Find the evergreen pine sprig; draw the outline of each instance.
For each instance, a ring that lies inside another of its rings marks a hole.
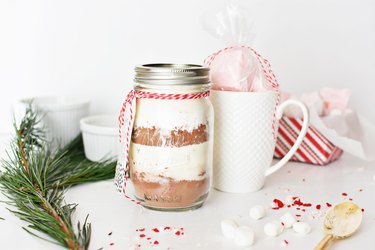
[[[44,138],[44,130],[38,126],[38,117],[30,104],[18,128],[15,124],[16,136],[11,145],[11,149],[8,153],[8,159],[2,161],[2,167],[0,175],[0,188],[7,199],[6,203],[12,207],[7,209],[29,224],[24,229],[31,234],[40,238],[59,244],[64,247],[74,250],[88,249],[91,235],[91,224],[87,222],[88,215],[83,224],[77,222],[77,228],[73,227],[72,216],[78,204],[66,204],[64,200],[64,193],[66,189],[74,185],[113,178],[115,167],[115,163],[109,160],[101,163],[95,163],[88,160],[84,157],[83,145],[81,135],[65,147],[54,152],[49,151],[48,144]]]

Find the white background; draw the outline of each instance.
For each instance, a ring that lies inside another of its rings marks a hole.
[[[136,64],[152,62],[180,62],[201,63],[206,56],[226,45],[208,34],[202,27],[200,19],[213,8],[223,7],[228,1],[212,0],[208,1],[196,0],[182,1],[170,0],[154,1],[139,0],[135,1],[117,0],[44,0],[0,0],[0,134],[9,133],[11,118],[11,104],[20,98],[44,95],[83,95],[92,99],[91,113],[95,114],[100,113],[117,113],[127,90],[132,87],[133,69]],[[298,93],[317,90],[324,86],[328,86],[353,89],[353,96],[350,105],[375,123],[375,111],[371,108],[375,103],[375,1],[367,0],[313,0],[309,1],[293,0],[257,0],[239,2],[249,11],[249,15],[255,20],[254,30],[257,36],[253,46],[270,61],[284,91]]]
[[[11,117],[11,104],[20,98],[45,95],[83,95],[92,99],[91,113],[117,113],[127,90],[132,87],[133,67],[138,64],[152,62],[181,62],[201,63],[206,56],[226,45],[206,33],[201,26],[200,18],[212,8],[222,7],[226,1],[210,0],[188,0],[184,1],[170,0],[136,0],[132,1],[108,0],[0,0],[0,139],[10,131]],[[324,86],[353,89],[353,97],[350,105],[375,123],[375,1],[365,0],[258,0],[241,2],[250,12],[256,23],[254,30],[258,34],[253,46],[269,59],[284,91],[295,93],[317,90]],[[373,165],[349,158],[344,158],[328,167],[321,168],[292,163],[268,179],[263,190],[248,196],[234,195],[214,192],[206,206],[191,213],[196,214],[193,221],[190,212],[179,215],[146,211],[142,216],[138,216],[138,209],[121,199],[114,193],[111,181],[82,186],[68,192],[67,201],[79,202],[78,217],[83,218],[87,212],[94,226],[92,249],[96,249],[113,241],[117,244],[114,249],[125,249],[134,242],[135,233],[133,229],[144,225],[155,226],[166,221],[185,224],[191,231],[189,235],[178,249],[190,249],[198,244],[219,244],[222,249],[232,249],[233,243],[222,238],[218,224],[221,219],[239,215],[246,219],[249,208],[255,204],[269,204],[274,197],[283,197],[285,187],[314,203],[329,201],[334,204],[342,200],[341,192],[347,192],[366,209],[363,225],[359,233],[347,240],[337,242],[331,249],[366,249],[375,244],[373,235],[375,217],[372,199],[375,187],[372,178],[374,174]],[[7,217],[0,225],[0,232],[6,232],[1,239],[2,249],[60,249],[48,243],[31,236],[21,230],[21,222],[2,207],[0,216]],[[299,249],[314,246],[323,235],[320,229],[321,221],[312,221],[313,233],[307,238],[298,237],[289,232],[284,235],[291,242],[290,249]],[[262,235],[262,224],[282,214],[274,214],[255,225],[257,242],[253,249],[277,249],[283,237],[271,240]],[[192,230],[200,227],[203,221],[208,229]],[[201,249],[220,249],[208,245]],[[113,230],[115,239],[106,235]],[[364,188],[364,192],[358,193],[358,188]],[[202,234],[210,238],[202,239]]]

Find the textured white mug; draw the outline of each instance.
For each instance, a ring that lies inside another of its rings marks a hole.
[[[221,191],[235,193],[244,193],[257,191],[263,187],[265,181],[265,177],[273,173],[282,167],[288,161],[298,148],[306,133],[308,126],[309,117],[308,110],[302,102],[295,100],[287,100],[276,108],[277,102],[277,95],[275,91],[259,92],[243,92],[211,91],[211,100],[213,104],[215,113],[214,152],[214,177],[213,184],[215,188]],[[271,167],[276,140],[275,133],[277,133],[278,121],[282,117],[282,113],[285,107],[291,105],[297,105],[302,109],[304,120],[302,128],[298,137],[295,143],[288,153],[277,163]]]

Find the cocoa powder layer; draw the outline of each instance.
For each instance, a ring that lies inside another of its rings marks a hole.
[[[154,146],[161,147],[159,146],[176,147],[181,147],[195,144],[199,144],[208,141],[208,135],[207,126],[204,124],[200,124],[199,126],[191,131],[179,129],[172,130],[166,133],[165,132],[161,133],[161,129],[154,126],[149,128],[143,127],[134,127],[132,135],[132,142],[135,143],[148,146]]]
[[[136,195],[139,199],[144,201],[146,206],[149,206],[155,208],[184,208],[193,206],[208,194],[209,186],[209,179],[207,178],[200,180],[195,180],[189,181],[187,180],[177,181],[170,178],[158,176],[162,180],[158,182],[153,182],[145,181],[142,177],[143,173],[141,174],[131,174],[131,178],[134,186]]]

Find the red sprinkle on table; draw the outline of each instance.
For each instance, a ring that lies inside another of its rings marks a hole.
[[[159,243],[156,239],[153,243],[154,245],[158,245]]]
[[[136,230],[137,232],[141,232],[145,231],[145,228],[141,228]]]
[[[290,243],[286,240],[284,240],[284,243],[287,245]]]
[[[316,209],[320,210],[321,206],[319,203],[317,206],[316,204]]]
[[[179,231],[178,231],[174,234],[178,236],[182,233]]]
[[[300,214],[296,214],[296,217],[301,217],[301,215]]]
[[[168,226],[167,226],[165,227],[164,228],[164,232],[166,230],[170,230],[172,228]]]
[[[113,243],[108,244],[111,246],[112,246],[116,243],[111,242]]]
[[[349,201],[353,201],[353,198],[349,198]]]
[[[333,205],[327,202],[326,203],[327,207],[331,207]]]
[[[342,196],[347,196],[349,194],[345,193],[342,193]]]
[[[141,238],[143,238],[147,235],[144,234],[140,234],[139,237]]]
[[[279,209],[284,207],[284,203],[280,200],[278,199],[274,199],[273,201],[275,204],[277,206],[272,209]]]
[[[151,240],[151,237],[149,237],[145,239],[150,240]]]
[[[153,228],[152,231],[154,231],[156,233],[160,232],[158,228]]]
[[[361,211],[364,212],[364,208],[362,208]]]

